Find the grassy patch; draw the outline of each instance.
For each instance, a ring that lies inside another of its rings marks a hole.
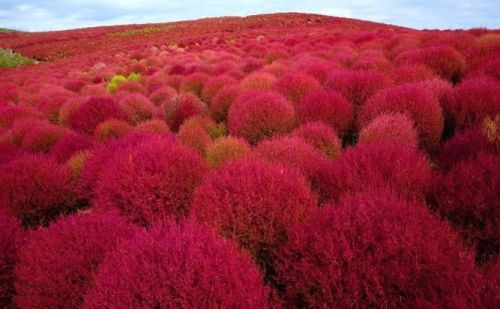
[[[6,49],[0,48],[0,67],[6,68],[7,67],[17,67],[17,66],[33,64],[35,61],[32,59],[28,58],[16,53],[9,49]]]

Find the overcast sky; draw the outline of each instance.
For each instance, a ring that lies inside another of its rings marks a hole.
[[[34,31],[54,30],[106,25],[171,21],[208,17],[233,15],[242,16],[254,14],[276,12],[309,12],[382,22],[420,29],[427,28],[468,28],[477,27],[500,28],[500,0],[414,0],[406,1],[384,0],[362,0],[358,1],[348,0],[298,0],[213,0],[209,1],[181,0],[103,0],[95,1],[73,0],[0,0],[0,27]]]

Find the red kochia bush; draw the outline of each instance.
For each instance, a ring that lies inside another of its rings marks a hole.
[[[407,198],[423,200],[430,189],[432,178],[432,173],[430,165],[425,156],[414,147],[391,141],[381,141],[356,146],[343,152],[333,163],[332,168],[328,173],[329,177],[324,180],[324,186],[330,190],[328,195],[330,199],[337,201],[343,196],[373,188],[390,187],[397,193]]]
[[[442,109],[437,98],[428,90],[424,86],[417,84],[410,83],[382,90],[370,98],[363,107],[360,114],[359,120],[361,128],[365,126],[379,115],[394,112],[401,113],[406,115],[413,120],[419,135],[419,144],[429,150],[435,150],[439,144],[444,124]]]
[[[320,88],[320,83],[313,77],[306,74],[300,73],[290,73],[283,76],[277,81],[275,86],[276,90],[282,94],[292,102],[298,102],[303,96],[307,94],[313,90]]]
[[[399,142],[410,146],[417,147],[418,141],[417,132],[413,125],[413,121],[403,114],[399,113],[391,113],[389,114],[383,114],[377,117],[364,128],[361,131],[359,135],[358,143],[376,142],[383,141],[390,141]]]
[[[163,107],[165,115],[165,119],[173,131],[177,132],[179,128],[185,120],[195,115],[204,115],[208,113],[208,108],[205,103],[204,103],[193,94],[191,93],[183,93],[172,98],[165,103]]]
[[[21,308],[76,308],[80,306],[86,292],[92,285],[97,268],[104,258],[106,253],[112,251],[118,242],[132,237],[136,228],[125,223],[118,215],[111,213],[101,214],[91,213],[70,216],[59,220],[48,227],[39,229],[30,233],[26,243],[20,250],[18,264],[15,270],[16,279],[15,284],[16,290],[15,303]]]
[[[18,158],[23,155],[24,151],[15,145],[9,142],[0,141],[0,165],[11,161]]]
[[[456,83],[460,80],[465,69],[466,62],[463,55],[450,46],[438,45],[439,46],[434,46],[406,51],[398,55],[395,60],[396,63],[405,64],[425,64],[443,79]]]
[[[25,136],[22,143],[22,148],[33,151],[44,152],[49,152],[53,146],[59,142],[63,138],[71,131],[63,127],[57,125],[51,124],[47,124],[43,125],[39,125],[30,130]]]
[[[118,103],[116,103],[114,99],[110,97],[100,96],[96,96],[90,98],[79,106],[75,112],[69,117],[69,124],[74,130],[85,133],[92,134],[99,123],[111,118],[122,120],[126,119],[126,115]]]
[[[112,118],[102,122],[95,128],[94,133],[94,137],[96,141],[101,142],[105,142],[109,140],[114,138],[118,138],[126,135],[132,131],[133,127],[129,123],[125,121]]]
[[[170,223],[166,226],[162,225],[155,226],[150,232],[144,230],[139,232],[130,240],[121,243],[117,249],[106,258],[95,279],[95,284],[85,297],[83,308],[151,308],[155,307],[202,308],[268,308],[270,289],[263,284],[261,275],[248,256],[241,253],[230,243],[217,238],[212,231],[189,220],[181,226]]]
[[[201,157],[193,150],[176,142],[172,137],[165,137],[157,136],[144,139],[142,142],[118,152],[113,157],[101,171],[96,188],[96,205],[100,207],[116,207],[125,216],[138,223],[147,224],[167,218],[181,218],[188,214],[188,207],[195,189],[200,183],[207,169]]]
[[[392,81],[383,73],[367,71],[343,70],[339,70],[331,73],[327,80],[325,85],[329,88],[337,90],[345,97],[351,101],[355,106],[362,106],[367,99],[381,89],[391,85]]]
[[[49,153],[57,161],[61,163],[65,162],[74,154],[79,151],[90,149],[95,145],[93,139],[86,135],[81,134],[72,132],[61,138],[51,149]]]
[[[268,275],[272,274],[272,264],[276,250],[286,241],[288,228],[301,221],[316,204],[316,200],[307,187],[305,179],[297,172],[288,169],[278,164],[273,164],[253,159],[243,159],[230,162],[220,169],[206,176],[202,184],[195,192],[192,205],[192,214],[201,220],[216,228],[222,236],[236,240],[240,247],[250,252],[257,263],[263,267]]]
[[[450,113],[456,129],[461,129],[470,128],[478,124],[482,123],[485,117],[490,116],[494,117],[500,113],[500,82],[491,79],[481,78],[479,79],[471,79],[465,80],[454,89],[453,97],[454,99],[450,107]]]
[[[152,119],[156,111],[156,108],[152,102],[146,97],[142,95],[138,94],[129,94],[122,96],[119,103],[126,114],[128,121],[134,124],[147,120]]]
[[[229,85],[231,86],[226,86],[219,90],[212,100],[210,104],[210,114],[212,118],[216,121],[221,122],[226,120],[230,106],[235,102],[237,98],[241,91],[240,85]]]
[[[276,93],[260,91],[255,90],[246,92],[240,96],[236,102],[230,107],[228,118],[228,126],[231,133],[244,138],[251,144],[255,144],[264,138],[287,133],[291,131],[295,124],[295,111],[293,105],[282,96]]]
[[[465,308],[479,306],[478,287],[481,283],[473,263],[472,255],[462,248],[456,236],[448,226],[431,215],[423,204],[413,204],[400,199],[386,191],[370,191],[347,198],[337,205],[329,205],[317,211],[302,224],[295,227],[290,233],[288,242],[279,253],[277,260],[277,278],[282,287],[282,294],[289,307],[336,308]]]
[[[13,271],[17,258],[18,250],[21,245],[22,237],[22,232],[21,227],[17,221],[11,216],[7,214],[4,210],[0,209],[0,289],[0,307],[5,308],[11,308],[11,304],[14,293],[14,275]]]
[[[72,189],[69,182],[70,178],[70,172],[63,166],[56,163],[53,159],[43,155],[27,155],[12,161],[0,167],[0,205],[0,209],[8,209],[10,213],[19,219],[24,225],[33,226],[45,223],[62,212],[68,211],[74,206]]]
[[[461,162],[447,174],[438,180],[434,193],[437,209],[456,226],[468,242],[478,246],[478,254],[487,254],[498,253],[500,245],[500,203],[500,175],[498,171],[500,166],[500,156],[491,154],[481,153],[476,157]]]
[[[353,124],[354,117],[353,104],[346,99],[338,92],[334,90],[315,89],[302,97],[297,103],[296,107],[298,119],[303,123],[310,121],[321,121],[330,125],[341,135],[347,133]]]
[[[165,133],[169,133],[170,129],[165,121],[160,119],[150,119],[152,120],[147,120],[139,123],[135,128],[135,132],[144,133],[156,133],[160,134]]]
[[[221,137],[215,140],[207,147],[206,152],[206,160],[209,166],[213,168],[217,168],[223,165],[232,160],[238,159],[246,156],[251,153],[251,149],[247,142],[243,139],[237,138],[230,136],[225,137]]]
[[[309,143],[326,155],[327,157],[332,158],[336,157],[341,152],[342,144],[341,140],[338,137],[336,132],[328,125],[322,122],[308,122],[303,124],[296,129],[292,132],[292,136],[298,137]]]

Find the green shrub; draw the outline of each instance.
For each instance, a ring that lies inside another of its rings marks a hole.
[[[15,67],[23,65],[33,64],[34,60],[23,56],[12,51],[13,50],[0,48],[0,67],[8,68],[11,67]]]

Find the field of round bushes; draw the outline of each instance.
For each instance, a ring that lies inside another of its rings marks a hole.
[[[141,30],[140,26],[110,27],[30,34],[0,34],[0,44],[41,61],[37,64],[1,70],[0,83],[0,308],[500,308],[500,31],[492,30],[421,31],[355,20],[303,14],[278,14],[160,24],[157,31]]]

